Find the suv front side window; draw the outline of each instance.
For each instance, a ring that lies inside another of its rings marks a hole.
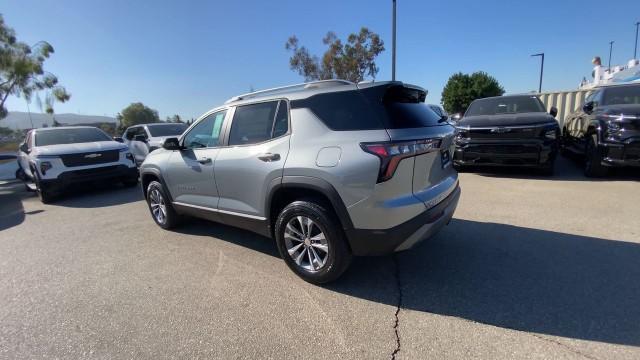
[[[183,142],[184,148],[193,149],[215,147],[220,145],[220,136],[222,127],[226,113],[226,109],[209,115],[193,127],[185,136]]]

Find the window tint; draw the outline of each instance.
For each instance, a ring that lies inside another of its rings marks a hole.
[[[640,104],[640,86],[625,86],[623,87],[611,87],[604,90],[604,94],[602,102],[604,105],[623,104]]]
[[[199,148],[214,147],[219,146],[220,135],[226,111],[222,111],[220,112],[214,113],[208,116],[195,125],[186,135],[183,143],[186,148],[194,149]]]
[[[159,124],[155,125],[147,125],[148,129],[152,137],[175,136],[181,135],[187,128],[186,124]]]
[[[272,139],[283,135],[288,132],[288,110],[286,101],[280,101],[278,108],[278,110],[275,121],[273,126]]]
[[[112,139],[102,131],[97,128],[68,128],[64,129],[48,130],[35,132],[35,142],[36,146],[44,146],[61,144],[85,143],[90,142],[111,141]]]
[[[366,98],[361,92],[357,91],[345,91],[321,94],[315,95],[303,100],[297,100],[294,107],[304,107],[308,108],[320,118],[326,126],[333,130],[341,131],[382,129],[384,128],[380,119],[372,109]]]
[[[538,98],[534,96],[522,96],[518,97],[500,97],[476,100],[472,103],[465,114],[465,116],[494,115],[535,112],[545,112],[545,110]]]
[[[278,102],[275,101],[241,106],[236,107],[234,118],[231,127],[229,139],[229,145],[242,145],[259,143],[270,139],[272,133],[274,122],[274,118]]]

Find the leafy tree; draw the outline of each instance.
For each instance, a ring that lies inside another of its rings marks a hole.
[[[138,103],[133,103],[123,109],[121,113],[118,113],[116,117],[119,123],[120,130],[123,131],[127,128],[131,126],[139,124],[152,123],[159,122],[160,120],[159,115],[157,111],[146,106],[140,102],[136,102]]]
[[[496,96],[500,96],[504,94],[504,89],[495,78],[484,72],[476,72],[470,75],[459,72],[450,77],[442,92],[442,104],[446,111],[450,113],[464,113],[473,100],[486,97]]]
[[[294,52],[289,61],[291,70],[297,71],[307,81],[331,79],[343,79],[358,83],[369,76],[374,80],[379,70],[375,62],[375,58],[384,51],[384,43],[377,34],[362,26],[359,33],[353,33],[348,36],[346,43],[342,42],[333,31],[329,31],[322,41],[328,48],[323,55],[321,61],[316,55],[311,55],[306,47],[300,46],[298,38],[294,35],[290,37],[285,45],[286,49]]]
[[[1,14],[0,17],[0,120],[8,114],[5,103],[9,95],[26,98],[27,102],[41,91],[45,91],[45,109],[47,113],[52,114],[54,101],[64,102],[70,99],[70,95],[63,86],[58,85],[58,80],[56,76],[44,70],[43,66],[45,61],[54,51],[53,47],[45,41],[41,41],[32,46],[17,41],[15,31],[6,25]]]
[[[184,122],[178,114],[166,118],[166,122],[173,123],[184,123]]]

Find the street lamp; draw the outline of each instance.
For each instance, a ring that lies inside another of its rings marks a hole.
[[[540,53],[531,55],[533,57],[540,56],[541,58],[540,79],[539,82],[539,93],[541,93],[542,81],[543,77],[544,61],[544,57],[545,57],[544,53]]]
[[[634,59],[637,59],[637,55],[638,41],[638,31],[640,24],[640,22],[636,22],[636,33],[635,42],[634,55]]]
[[[611,70],[611,65],[612,49],[613,45],[615,41],[611,41],[609,42],[610,46],[610,51],[609,56],[608,67],[609,73]]]
[[[396,22],[396,0],[393,0],[392,24],[392,81],[395,81],[396,77]]]

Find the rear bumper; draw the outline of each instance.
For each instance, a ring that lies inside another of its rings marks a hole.
[[[603,156],[602,164],[606,166],[617,167],[640,167],[640,138],[632,138],[623,142],[615,143],[609,142],[601,143],[600,145]]]
[[[389,229],[380,230],[362,229],[350,229],[345,231],[353,254],[359,256],[370,256],[383,255],[398,251],[409,249],[417,243],[430,237],[436,233],[450,221],[457,206],[461,191],[458,185],[450,195],[435,206],[427,210],[406,222]]]
[[[113,165],[115,166],[110,166],[87,169],[62,172],[56,179],[40,179],[40,185],[42,189],[52,191],[57,191],[74,184],[113,179],[124,180],[138,178],[138,169],[135,167],[129,167],[125,165]]]
[[[457,144],[454,156],[454,164],[463,166],[468,165],[509,166],[523,166],[536,167],[541,166],[555,159],[558,149],[558,145],[557,141],[531,141],[477,142],[471,141]]]

